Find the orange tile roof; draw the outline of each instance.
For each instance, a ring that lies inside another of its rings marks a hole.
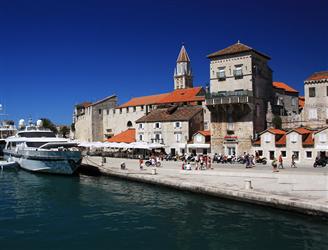
[[[285,134],[282,136],[277,140],[276,141],[276,145],[278,146],[282,146],[286,145],[286,134]]]
[[[299,128],[294,129],[289,132],[294,131],[302,135],[311,133],[312,131],[308,129],[303,127],[299,127]]]
[[[116,108],[121,108],[134,106],[149,105],[158,103],[159,101],[169,95],[171,93],[165,93],[163,94],[153,95],[149,96],[145,96],[133,98],[131,99],[127,102],[123,104]]]
[[[260,138],[258,139],[252,143],[254,144],[252,145],[258,146],[256,145],[261,145],[261,139]]]
[[[109,142],[115,142],[119,143],[122,142],[127,143],[131,143],[136,141],[135,137],[136,135],[136,130],[132,128],[130,128],[112,137],[107,140]]]
[[[208,131],[203,130],[205,131],[200,131],[196,132],[196,134],[199,133],[206,137],[207,136],[211,136],[211,135],[210,131],[206,130]]]
[[[294,93],[298,93],[299,92],[288,85],[282,82],[273,82],[273,86],[276,88],[282,89],[288,92]]]
[[[205,99],[205,94],[204,96],[202,87],[193,87],[195,88],[179,89],[175,90],[163,98],[158,102],[159,104],[170,103],[193,102],[194,101],[204,101]]]
[[[210,55],[206,56],[209,58],[221,56],[227,55],[238,54],[243,52],[247,52],[251,51],[256,53],[268,59],[270,59],[270,57],[248,46],[243,44],[238,41],[238,43],[236,43],[226,48],[210,54]]]
[[[298,98],[299,104],[299,108],[303,108],[305,103],[305,97],[303,96],[299,96],[299,100]]]
[[[286,134],[286,131],[278,129],[273,128],[269,128],[268,130],[267,128],[267,131],[272,133],[276,135],[282,135]]]
[[[313,132],[310,132],[303,140],[303,146],[313,146],[314,144]]]
[[[325,80],[325,79],[328,80],[328,71],[319,71],[321,72],[316,72],[311,75],[311,76],[306,79],[306,81],[310,81]]]

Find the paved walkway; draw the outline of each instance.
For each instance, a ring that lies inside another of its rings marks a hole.
[[[246,169],[242,164],[213,164],[214,170],[181,170],[181,162],[163,161],[162,166],[156,169],[157,174],[152,176],[152,168],[139,169],[138,160],[111,158],[106,158],[107,162],[101,166],[101,157],[85,157],[83,163],[90,165],[97,166],[102,173],[140,181],[168,186],[180,189],[188,190],[223,197],[247,201],[254,203],[266,204],[271,206],[296,210],[307,213],[322,214],[328,215],[328,168],[314,168],[310,166],[300,166],[297,168],[289,168],[281,169],[280,172],[273,173],[270,165],[260,165],[250,169]],[[245,189],[245,180],[251,180],[252,189]],[[121,162],[125,162],[128,170],[121,170],[120,167]]]

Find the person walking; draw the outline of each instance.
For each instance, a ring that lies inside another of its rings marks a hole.
[[[284,169],[283,165],[283,161],[282,154],[280,154],[278,160],[279,163],[278,168]]]
[[[293,156],[292,157],[291,168],[298,168],[296,166],[296,162],[295,161],[296,157],[295,153],[291,155]]]
[[[250,165],[250,158],[249,154],[246,154],[245,156],[245,160],[246,168],[251,168]]]
[[[141,155],[139,158],[139,166],[140,170],[143,170],[143,158]]]
[[[277,161],[276,157],[274,157],[272,162],[273,172],[279,172],[279,170],[277,168]]]

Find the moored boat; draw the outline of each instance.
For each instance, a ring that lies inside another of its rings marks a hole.
[[[25,126],[24,120],[21,120],[19,124],[20,129],[15,136],[9,137],[6,140],[6,145],[3,151],[5,160],[10,158],[22,168],[30,171],[57,174],[64,174],[69,175],[74,174],[80,165],[82,160],[81,152],[78,149],[78,143],[72,142],[65,138],[58,138],[51,130],[43,128],[41,119],[38,121],[36,125],[30,122],[28,126]]]

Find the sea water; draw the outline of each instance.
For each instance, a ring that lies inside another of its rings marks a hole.
[[[51,175],[35,174],[23,171],[2,171],[0,175],[0,249],[47,249],[164,249],[327,249],[328,243],[328,221],[318,217],[306,216],[259,206],[225,200],[143,184],[105,177],[76,176],[72,177]]]

